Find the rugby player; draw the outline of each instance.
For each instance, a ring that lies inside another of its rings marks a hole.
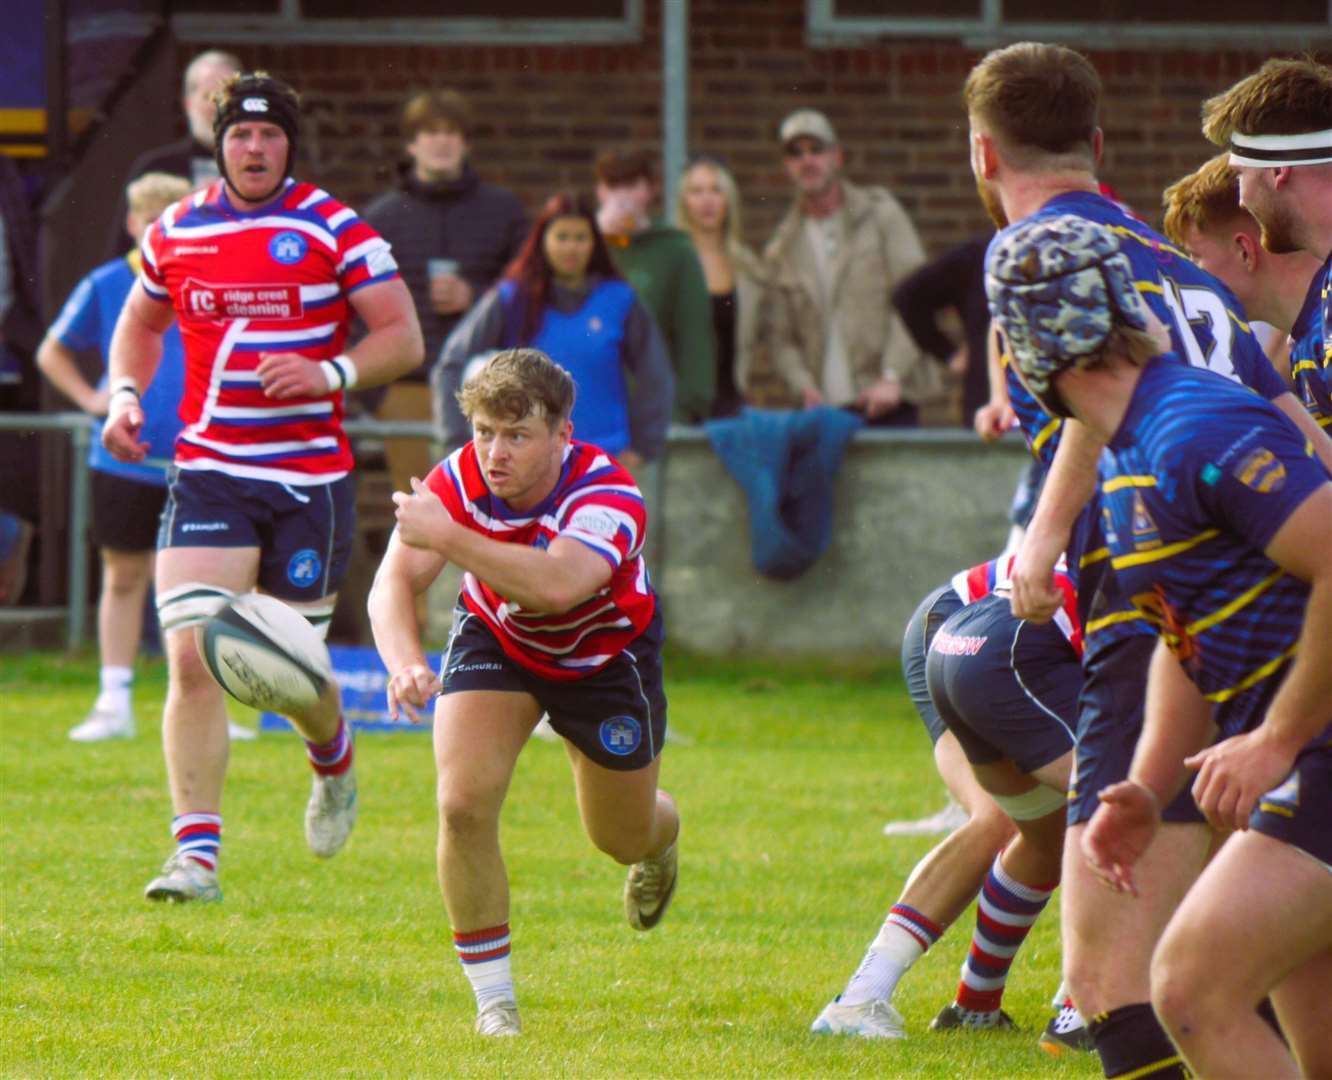
[[[388,709],[413,719],[433,701],[439,825],[438,875],[458,957],[477,998],[476,1032],[489,1037],[521,1033],[510,963],[509,888],[498,835],[500,813],[517,757],[544,712],[567,746],[584,827],[596,847],[630,868],[624,891],[626,918],[636,930],[651,930],[664,914],[676,887],[679,820],[673,799],[656,785],[667,722],[661,659],[662,619],[642,558],[646,521],[642,496],[627,471],[596,446],[572,440],[573,377],[537,349],[501,351],[457,395],[474,437],[405,493],[394,493],[398,523],[374,583],[369,606],[375,641],[389,674]],[[422,651],[414,604],[450,561],[465,571],[442,672],[437,679]]]
[[[1152,946],[1211,847],[1211,835],[1186,792],[1163,811],[1166,822],[1139,870],[1156,884],[1137,901],[1103,890],[1081,858],[1072,858],[1101,788],[1125,777],[1141,726],[1147,670],[1155,631],[1116,590],[1107,559],[1100,510],[1094,501],[1100,444],[1053,402],[1037,402],[1008,367],[1009,397],[1031,449],[1052,466],[1014,568],[1014,613],[1040,618],[1063,602],[1045,570],[1065,548],[1078,577],[1086,678],[1079,706],[1078,740],[1061,895],[1065,981],[1080,1012],[1087,1018],[1106,1075],[1182,1076],[1178,1055],[1151,1011],[1149,969]],[[997,224],[1069,214],[1101,223],[1123,238],[1136,289],[1168,331],[1175,354],[1249,386],[1274,403],[1332,458],[1332,445],[1271,367],[1228,290],[1160,236],[1099,192],[1094,172],[1103,142],[1097,119],[1102,85],[1087,59],[1063,46],[1021,43],[989,53],[970,74],[963,92],[971,126],[971,158],[981,197]]]
[[[141,396],[158,370],[166,328],[178,320],[185,348],[185,391],[179,407],[182,420],[158,542],[156,593],[170,673],[162,733],[177,848],[145,890],[149,900],[220,900],[217,870],[222,828],[221,801],[228,756],[227,719],[222,691],[200,659],[194,630],[236,595],[258,588],[291,604],[325,633],[346,568],[354,529],[352,452],[342,428],[343,390],[389,382],[422,362],[421,336],[411,300],[397,273],[389,246],[350,210],[316,187],[290,178],[298,143],[299,101],[290,86],[261,72],[235,76],[219,91],[215,130],[220,180],[166,210],[142,241],[142,271],[123,308],[109,351],[110,404],[102,442],[121,461],[142,461],[146,453]],[[327,858],[342,848],[355,821],[356,787],[350,730],[341,715],[338,689],[333,685],[312,709],[289,717],[304,738],[315,776],[305,821],[307,842],[316,855]],[[343,349],[353,313],[368,326],[368,335],[352,349]]]
[[[1148,718],[1127,780],[1107,789],[1082,846],[1097,870],[1120,889],[1147,891],[1133,867],[1160,821],[1160,809],[1184,782],[1186,766],[1199,772],[1191,790],[1203,812],[1217,829],[1236,829],[1184,898],[1155,951],[1151,972],[1152,1003],[1191,1069],[1207,1077],[1327,1075],[1332,1068],[1332,1000],[1332,830],[1332,551],[1332,481],[1303,438],[1273,406],[1214,374],[1161,356],[1166,336],[1134,286],[1127,239],[1075,215],[1032,218],[1004,232],[993,247],[986,279],[992,314],[1007,337],[1018,373],[1033,395],[1084,423],[1109,451],[1102,483],[1108,551],[1122,592],[1159,634],[1148,688]],[[1254,1009],[1270,993],[1290,1050]],[[1209,707],[1201,712],[1192,705],[1200,692]]]

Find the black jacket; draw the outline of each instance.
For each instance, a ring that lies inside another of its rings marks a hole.
[[[131,165],[125,181],[126,185],[150,172],[160,172],[182,177],[196,188],[210,182],[217,177],[218,173],[213,151],[188,136],[182,139],[148,150],[138,156]],[[123,186],[120,195],[118,212],[112,223],[107,252],[107,259],[119,257],[135,245],[125,228],[127,207]]]
[[[378,196],[364,210],[362,217],[391,244],[401,275],[412,295],[424,337],[427,363],[406,378],[424,382],[446,338],[462,317],[436,314],[430,306],[427,261],[432,258],[448,258],[458,261],[461,275],[472,286],[474,301],[479,300],[519,249],[529,232],[529,220],[518,198],[505,189],[481,181],[468,164],[459,179],[429,186],[419,182],[409,164],[402,166],[398,188]]]

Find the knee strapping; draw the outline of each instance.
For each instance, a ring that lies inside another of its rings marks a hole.
[[[233,599],[236,594],[224,588],[199,582],[192,582],[183,584],[158,594],[156,607],[163,632],[169,632],[202,624]]]
[[[1039,819],[1065,807],[1067,799],[1064,793],[1041,784],[1027,792],[1019,795],[992,795],[994,800],[1013,821],[1027,821]]]

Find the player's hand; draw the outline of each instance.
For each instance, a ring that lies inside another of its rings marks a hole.
[[[859,394],[856,399],[856,404],[864,413],[867,419],[874,420],[886,415],[899,407],[902,401],[901,386],[897,379],[885,376],[878,380]]]
[[[442,684],[430,667],[423,663],[412,663],[405,666],[391,676],[386,685],[387,708],[391,719],[397,720],[401,712],[411,724],[421,723],[421,717],[417,710],[429,707],[431,702],[442,690]]]
[[[823,404],[825,399],[820,391],[814,387],[808,387],[803,390],[801,395],[804,408],[812,408]]]
[[[1099,791],[1100,803],[1083,834],[1081,844],[1082,854],[1095,874],[1110,888],[1137,896],[1138,892],[1131,870],[1150,844],[1160,823],[1159,807],[1155,795],[1143,785],[1130,781],[1122,781]]]
[[[147,454],[148,444],[140,439],[144,422],[144,416],[138,397],[127,392],[116,394],[110,404],[106,422],[103,427],[102,436],[103,446],[118,460],[131,463],[143,462]]]
[[[1010,604],[1014,617],[1038,623],[1050,622],[1064,601],[1064,595],[1054,582],[1054,568],[1064,547],[1046,536],[1028,531],[1024,537],[1013,564]]]
[[[997,440],[1016,424],[1016,416],[1009,402],[1005,401],[991,401],[977,408],[973,418],[973,425],[978,437],[987,442],[992,442]]]
[[[1295,751],[1276,742],[1265,729],[1261,727],[1250,732],[1223,740],[1184,760],[1185,767],[1199,770],[1191,790],[1197,805],[1213,828],[1225,830],[1247,829],[1249,817],[1260,798],[1285,780],[1293,768]]]
[[[457,275],[450,274],[437,276],[429,279],[431,307],[437,314],[448,316],[462,313],[471,306],[473,298],[473,289],[466,280]]]
[[[618,462],[632,472],[644,464],[646,459],[639,453],[631,448],[627,448],[618,455]]]
[[[392,498],[397,508],[395,513],[398,535],[401,541],[410,547],[439,551],[453,522],[437,495],[418,478],[410,477],[411,493],[394,492]]]
[[[328,380],[318,362],[306,356],[294,352],[262,353],[256,370],[266,397],[278,400],[305,397],[326,397],[331,393]]]

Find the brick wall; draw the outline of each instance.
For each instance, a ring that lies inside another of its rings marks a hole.
[[[932,252],[987,228],[969,174],[960,85],[979,53],[949,41],[898,40],[857,48],[811,48],[805,44],[803,0],[693,0],[690,30],[690,150],[714,152],[730,163],[745,199],[745,234],[757,247],[767,237],[788,203],[788,191],[775,141],[775,128],[788,110],[808,104],[829,114],[847,150],[847,173],[854,181],[886,185],[904,201]],[[660,143],[660,0],[647,0],[644,40],[635,46],[414,47],[217,44],[290,79],[304,93],[311,117],[305,142],[308,175],[356,206],[389,183],[400,147],[396,119],[403,98],[420,87],[453,86],[472,97],[479,120],[473,140],[473,159],[483,176],[514,188],[532,210],[559,186],[591,186],[591,160],[604,144]],[[1198,132],[1199,103],[1263,62],[1266,53],[1202,50],[1089,52],[1106,83],[1104,178],[1147,218],[1156,219],[1162,187],[1205,160],[1212,150]]]

